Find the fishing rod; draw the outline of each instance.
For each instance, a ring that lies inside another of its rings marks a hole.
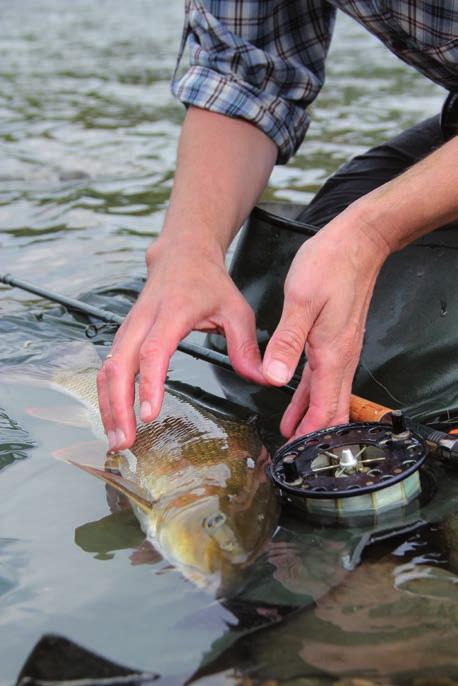
[[[119,327],[123,323],[124,318],[107,310],[93,306],[84,302],[43,288],[32,283],[14,278],[11,274],[0,275],[0,283],[26,291],[62,305],[74,311],[91,316],[109,324]],[[228,356],[200,345],[186,341],[181,341],[176,348],[181,352],[223,368],[224,370],[234,372]],[[293,393],[295,388],[289,385],[288,390]]]
[[[395,410],[351,394],[350,403],[350,423],[313,432],[296,439],[277,450],[268,469],[271,478],[278,488],[287,506],[308,515],[331,516],[339,520],[369,515],[377,517],[388,510],[409,505],[422,494],[425,476],[420,469],[428,455],[458,467],[458,438],[454,436],[418,423],[408,417],[400,410]],[[65,306],[70,310],[85,314],[117,327],[124,321],[121,316],[78,300],[48,290],[6,274],[0,276],[0,283],[24,290]],[[183,340],[177,347],[179,351],[215,365],[225,370],[235,372],[227,355]],[[295,387],[289,384],[280,388],[290,393],[295,392]]]
[[[397,434],[401,435],[410,429],[422,437],[427,443],[429,448],[434,454],[452,462],[458,462],[458,439],[451,435],[420,424],[405,416],[401,411],[389,408],[352,394],[350,402],[350,417],[352,422],[377,422],[393,424]],[[49,290],[28,282],[14,278],[11,274],[0,275],[0,283],[29,292],[62,305],[71,310],[91,316],[105,322],[119,327],[124,319],[119,315]],[[181,341],[176,348],[181,352],[217,366],[227,371],[234,372],[228,356],[200,345],[186,341]],[[295,386],[288,384],[280,388],[292,394],[296,390]]]

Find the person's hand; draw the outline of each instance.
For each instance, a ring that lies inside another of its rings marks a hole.
[[[266,383],[261,371],[261,359],[256,337],[254,314],[227,274],[222,250],[217,247],[173,243],[161,238],[149,250],[147,255],[148,277],[142,292],[117,333],[112,346],[112,357],[106,360],[97,377],[100,407],[103,424],[108,437],[110,449],[122,449],[130,446],[135,439],[136,420],[133,408],[136,374],[140,373],[139,394],[141,406],[141,421],[146,422],[153,420],[160,411],[169,361],[181,339],[192,330],[221,332],[226,336],[229,356],[234,369],[242,376],[257,383]]]
[[[346,210],[301,247],[292,264],[285,283],[283,312],[279,323],[267,347],[263,362],[263,374],[270,383],[280,386],[288,382],[294,373],[301,354],[305,349],[307,360],[300,383],[282,419],[280,430],[287,439],[348,421],[351,386],[361,350],[367,313],[377,275],[389,252],[387,243],[367,225],[354,226],[352,213]]]

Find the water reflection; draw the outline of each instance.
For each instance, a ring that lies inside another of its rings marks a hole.
[[[114,551],[125,549],[134,550],[130,557],[136,559],[137,564],[140,558],[136,554],[145,542],[144,536],[133,513],[128,506],[114,512],[101,519],[78,526],[75,531],[75,543],[85,551],[95,555],[96,559],[103,560],[112,559]],[[162,556],[158,555],[143,559],[149,562],[160,560]]]
[[[456,527],[456,514],[451,514],[442,525],[427,525],[391,549],[371,551],[357,569],[350,573],[344,571],[338,561],[344,544],[320,539],[309,556],[299,555],[297,546],[283,544],[274,548],[273,557],[276,573],[288,587],[296,589],[306,584],[314,595],[316,603],[307,609],[297,611],[282,621],[281,625],[264,630],[249,637],[243,637],[226,653],[213,655],[213,663],[202,668],[196,675],[200,677],[213,670],[231,673],[231,666],[237,665],[238,674],[249,676],[252,684],[261,684],[270,679],[275,683],[290,684],[341,683],[338,678],[349,677],[347,684],[365,683],[384,685],[395,684],[440,683],[439,677],[452,684],[458,677],[458,666],[456,656],[458,583],[456,575],[448,569],[448,561],[443,551],[443,539],[451,517]],[[325,588],[324,579],[333,579],[334,585]]]
[[[30,450],[35,444],[28,434],[19,425],[19,424],[9,417],[5,411],[0,408],[0,470],[11,464],[16,460],[21,460],[25,458]]]

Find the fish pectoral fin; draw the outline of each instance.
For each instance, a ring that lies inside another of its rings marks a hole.
[[[148,539],[145,539],[131,554],[129,557],[131,564],[135,566],[145,564],[157,564],[163,560],[162,556]]]
[[[67,461],[82,470],[102,480],[117,490],[125,495],[138,506],[142,509],[147,512],[151,511],[155,504],[146,491],[132,481],[114,473],[85,464],[81,464],[71,459]]]
[[[90,415],[87,409],[80,405],[62,406],[32,407],[26,408],[26,413],[31,416],[49,421],[81,428],[86,428],[91,425]]]
[[[52,452],[52,456],[57,459],[76,464],[80,464],[96,466],[103,468],[107,458],[107,442],[100,440],[92,440],[75,443],[64,448],[58,449]]]

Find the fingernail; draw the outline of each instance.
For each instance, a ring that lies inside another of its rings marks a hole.
[[[108,431],[107,437],[108,439],[109,448],[110,450],[113,449],[116,444],[116,435],[114,431]]]
[[[147,401],[143,401],[141,404],[140,411],[140,416],[142,421],[144,422],[149,421],[152,411],[151,403]]]
[[[283,362],[277,360],[273,360],[267,367],[266,374],[269,378],[275,382],[283,384],[287,383],[290,377],[290,372],[288,366]]]
[[[125,434],[121,429],[117,429],[116,432],[116,444],[118,447],[122,444],[126,442],[126,438]]]

